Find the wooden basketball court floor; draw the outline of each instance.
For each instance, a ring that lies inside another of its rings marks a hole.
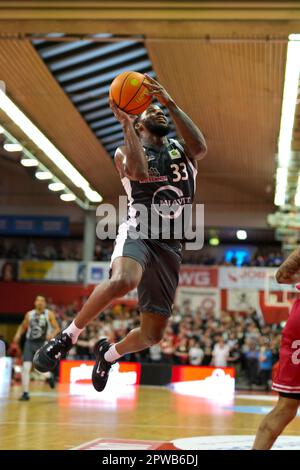
[[[129,386],[119,394],[93,392],[91,386],[84,386],[87,392],[75,390],[75,395],[71,395],[68,387],[59,384],[54,391],[45,384],[35,383],[31,385],[31,400],[27,402],[18,402],[21,391],[20,385],[12,387],[8,395],[0,397],[0,449],[31,449],[35,450],[72,449],[98,439],[109,439],[163,441],[200,436],[241,435],[254,435],[262,418],[274,404],[277,398],[275,394],[238,393],[231,399],[207,399],[181,395],[165,387]],[[300,436],[300,421],[298,416],[287,428],[286,434]]]

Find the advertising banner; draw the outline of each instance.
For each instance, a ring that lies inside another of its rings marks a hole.
[[[247,268],[241,267],[219,267],[219,287],[222,289],[232,289],[263,290],[265,289],[266,282],[269,282],[271,290],[280,290],[275,278],[275,274],[278,268],[261,268],[251,267]]]
[[[60,362],[60,383],[75,384],[92,384],[91,378],[92,376],[92,372],[95,362],[93,361],[67,360]],[[112,368],[109,378],[109,382],[113,382],[116,387],[123,385],[137,385],[140,383],[141,365],[140,363],[117,362]]]
[[[192,309],[201,308],[202,311],[214,311],[217,315],[220,311],[220,293],[219,289],[215,288],[207,288],[185,287],[179,287],[177,290],[175,304],[181,306],[187,299]]]
[[[0,235],[29,235],[34,236],[38,235],[51,236],[65,236],[69,235],[69,217],[49,216],[8,216],[0,215]]]
[[[227,295],[227,309],[232,311],[233,310],[242,312],[252,310],[259,310],[260,306],[259,301],[259,293],[258,291],[243,289],[229,289]]]
[[[176,392],[183,395],[207,397],[211,398],[214,397],[224,399],[229,396],[233,396],[235,389],[235,372],[234,368],[195,367],[196,366],[173,366],[172,371],[172,381],[171,388]]]
[[[38,281],[73,282],[77,282],[81,263],[70,261],[44,261],[26,260],[19,262],[19,280],[28,281]]]
[[[200,267],[192,265],[182,265],[180,271],[179,286],[186,287],[218,287],[218,268],[210,268]]]
[[[109,278],[110,263],[108,262],[89,262],[87,265],[87,284],[94,285],[99,283]]]

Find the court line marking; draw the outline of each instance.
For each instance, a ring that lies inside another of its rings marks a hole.
[[[235,398],[238,399],[242,399],[258,401],[277,401],[278,399],[278,395],[272,395],[268,396],[264,395],[249,395],[245,394],[247,395],[236,395]]]
[[[78,445],[77,446],[72,448],[72,450],[76,450],[82,448],[84,446],[89,446],[97,442],[101,439],[103,438],[97,438],[91,441],[86,442],[82,444]]]
[[[99,441],[107,441],[102,444],[112,444],[110,443],[117,444],[123,444],[134,445],[134,444],[142,446],[148,445],[150,447],[154,445],[163,444],[167,441],[164,440],[160,441],[147,440],[143,439],[136,439],[106,438],[100,437],[91,441],[85,442],[72,448],[72,450],[91,450],[89,449],[82,449],[84,448],[92,445],[95,443],[99,443]],[[151,449],[149,448],[149,450],[153,450]]]
[[[46,422],[30,421],[26,421],[26,424],[31,425],[53,425],[58,426],[56,425],[63,426],[93,426],[112,427],[112,426],[116,427],[129,427],[148,428],[153,427],[157,428],[158,424],[140,424],[118,423],[117,426],[115,422],[111,423],[97,423],[93,422],[81,423],[68,423]],[[184,426],[172,425],[163,425],[159,423],[160,428],[180,429],[181,428],[186,429],[209,430],[211,431],[211,427],[207,426],[190,426],[182,425]],[[0,425],[16,425],[16,424],[20,425],[20,421],[4,421],[0,423]],[[257,428],[246,428],[242,425],[241,429],[246,430],[251,430],[256,432]],[[224,430],[235,430],[239,427],[237,426],[231,428],[227,426],[228,427],[224,427]],[[223,428],[218,427],[219,431]]]

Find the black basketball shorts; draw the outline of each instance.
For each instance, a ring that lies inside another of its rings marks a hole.
[[[36,352],[45,342],[46,341],[32,340],[26,339],[23,352],[23,361],[26,362],[24,361],[32,362],[34,356]]]
[[[143,270],[142,277],[137,289],[138,295],[139,309],[141,313],[145,312],[156,313],[167,317],[171,316],[175,295],[176,289],[178,285],[180,265],[182,260],[181,251],[181,244],[177,239],[173,242],[166,240],[166,242],[160,240],[144,239],[132,239],[128,235],[125,224],[121,225],[119,230],[111,260],[111,267],[115,259],[119,257],[128,257],[137,261],[141,266]]]

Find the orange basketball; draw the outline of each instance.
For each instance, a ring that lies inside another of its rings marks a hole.
[[[136,115],[141,113],[148,107],[151,102],[153,97],[146,94],[148,91],[144,84],[146,77],[140,73],[132,71],[127,71],[118,75],[111,84],[109,94],[119,108],[127,113]]]

